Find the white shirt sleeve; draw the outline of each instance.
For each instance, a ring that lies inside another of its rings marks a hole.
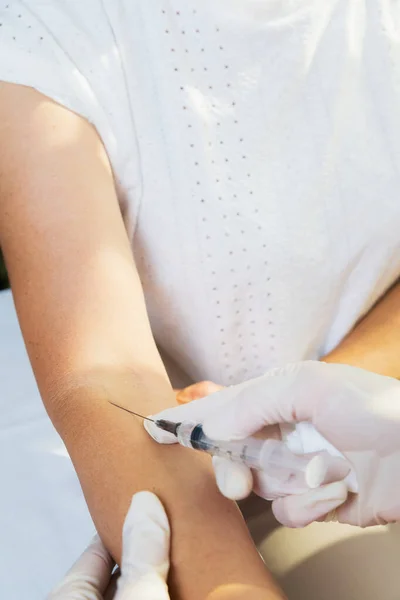
[[[0,0],[0,80],[31,87],[84,117],[96,127],[105,145],[114,167],[128,150],[116,141],[121,138],[121,118],[116,107],[117,102],[123,106],[125,92],[119,57],[113,31],[101,0]]]

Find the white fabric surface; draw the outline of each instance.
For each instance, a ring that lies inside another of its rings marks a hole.
[[[268,367],[322,355],[336,344],[400,274],[400,111],[400,13],[395,0],[295,0],[288,2],[277,0],[0,0],[0,78],[33,86],[93,121],[103,139],[112,163],[157,342],[193,380],[210,379],[227,385],[262,374]]]
[[[95,529],[87,509],[75,472],[61,440],[52,426],[42,404],[28,360],[16,317],[11,294],[3,291],[0,295],[0,473],[0,598],[14,600],[43,600],[50,589],[70,567],[93,536]]]

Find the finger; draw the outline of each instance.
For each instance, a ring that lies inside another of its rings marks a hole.
[[[123,533],[123,549],[121,571],[122,575],[118,583],[118,600],[137,598],[141,600],[162,600],[169,597],[166,582],[169,569],[170,535],[170,529],[168,519],[162,504],[155,495],[149,492],[140,492],[134,496],[124,524]]]
[[[194,384],[185,388],[177,393],[176,397],[178,404],[185,404],[201,398],[205,397],[223,389],[223,387],[210,381],[203,381]]]
[[[117,590],[118,581],[120,576],[120,570],[118,569],[113,573],[104,595],[104,600],[115,600],[115,598]]]
[[[173,392],[175,395],[176,400],[178,403],[178,397],[183,391],[183,389],[181,388],[179,389],[175,388],[174,387]]]
[[[311,420],[318,402],[326,396],[328,386],[328,382],[331,378],[325,364],[312,361],[306,361],[269,371],[262,377],[222,390],[218,393],[219,403],[215,403],[213,412],[203,411],[204,432],[212,439],[225,440],[233,440],[246,438],[267,425]],[[224,410],[228,403],[229,411]]]
[[[273,500],[282,497],[297,495],[303,495],[312,489],[316,489],[323,485],[344,479],[349,471],[349,468],[345,460],[317,454],[316,455],[296,456],[292,455],[291,459],[286,455],[287,467],[283,462],[280,467],[273,463],[265,465],[263,470],[257,471],[253,473],[254,484],[253,489],[256,494],[267,500]],[[289,454],[288,450],[284,451]]]
[[[376,512],[372,504],[368,506],[360,497],[361,496],[350,491],[346,501],[336,509],[336,517],[339,522],[359,527],[366,527],[379,525],[383,524],[377,519]]]
[[[299,482],[294,481],[289,481],[285,475],[281,476],[277,473],[272,474],[259,470],[253,472],[253,478],[254,482],[253,487],[253,491],[260,497],[268,501],[294,494],[302,494],[308,492],[310,488],[307,485],[305,481]]]
[[[351,466],[344,458],[332,456],[327,452],[322,452],[305,454],[305,457],[310,460],[306,470],[306,480],[309,487],[314,488],[339,481],[343,481],[349,474],[351,470]]]
[[[159,499],[152,492],[140,492],[134,496],[124,524],[123,533],[123,555],[121,571],[124,577],[134,576],[138,573],[156,569],[165,580],[169,569],[170,528],[166,513]]]
[[[276,499],[272,504],[272,509],[275,516],[278,521],[285,526],[290,527],[303,527],[311,523],[320,519],[343,504],[346,500],[348,492],[345,482],[336,482],[310,491],[304,494],[296,496],[290,496]]]
[[[145,419],[143,422],[144,427],[147,432],[157,443],[169,445],[177,443],[178,441],[176,436],[160,428],[156,425],[155,420],[159,418],[168,418],[166,417],[161,417],[157,416],[150,416],[149,419],[154,419],[154,421],[151,420]],[[168,420],[172,420],[171,418]]]
[[[170,600],[168,589],[166,582],[155,573],[148,573],[141,576],[135,583],[124,586],[119,585],[117,595],[115,596],[115,600]],[[123,580],[121,577],[120,584],[122,584]]]
[[[237,501],[245,498],[252,492],[253,484],[253,476],[251,470],[243,464],[234,463],[230,460],[215,456],[212,461],[216,478],[217,485],[222,494],[229,499]]]
[[[101,541],[100,537],[96,535],[87,549],[73,566],[68,575],[73,574],[75,578],[81,578],[91,582],[98,588],[101,593],[105,590],[109,582],[113,568],[115,563]]]
[[[68,572],[64,579],[53,591],[49,598],[61,598],[68,597],[68,594],[79,586],[91,593],[102,595],[106,589],[110,581],[111,573],[115,563],[102,543],[98,535],[96,535],[89,546]]]

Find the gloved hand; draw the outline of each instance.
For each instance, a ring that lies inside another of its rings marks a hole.
[[[223,389],[223,386],[217,384],[211,381],[201,381],[181,389],[176,389],[174,390],[176,398],[177,404],[185,404],[201,398],[205,397]]]
[[[155,495],[149,492],[140,492],[134,496],[124,524],[123,533],[123,547],[121,575],[118,581],[116,595],[114,595],[115,587],[111,578],[114,562],[97,536],[62,581],[48,596],[48,600],[100,600],[113,598],[117,600],[169,600],[169,596],[166,581],[169,569],[170,532],[168,520],[161,503]]]
[[[381,524],[400,520],[400,384],[397,380],[345,365],[306,361],[278,369],[271,370],[261,377],[223,390],[206,398],[167,411],[155,416],[179,422],[184,420],[203,423],[205,434],[216,440],[242,439],[269,425],[302,422],[310,422],[322,436],[344,455],[356,475],[359,494],[349,494],[346,484],[340,480],[296,496],[275,499],[272,505],[274,514],[282,524],[293,527],[304,526],[315,520],[321,520],[334,510],[338,522],[362,526]],[[265,497],[256,472],[252,478],[246,468],[226,460],[213,459],[218,486],[223,494],[232,497],[231,488],[244,487],[249,494],[252,488],[260,495]],[[150,423],[145,426],[153,438],[162,443],[173,443],[177,440]]]

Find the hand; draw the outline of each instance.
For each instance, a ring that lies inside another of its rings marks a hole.
[[[158,498],[150,492],[140,492],[134,496],[124,524],[121,575],[118,581],[116,596],[113,593],[114,583],[111,579],[114,562],[97,536],[63,580],[49,595],[48,600],[100,600],[113,598],[117,600],[169,600],[169,596],[166,581],[169,569],[170,533],[168,519]]]
[[[266,475],[262,473],[261,477],[253,476],[247,468],[236,465],[234,470],[231,469],[231,463],[227,464],[225,460],[218,457],[213,457],[213,463],[218,485],[223,494],[231,500],[240,500],[248,496],[251,492],[254,482],[259,488],[268,489],[268,493],[279,490],[275,480],[273,481]],[[224,389],[224,387],[211,381],[204,380],[193,384],[183,389],[178,389],[174,390],[177,403],[181,405],[189,403],[199,399],[204,398]],[[264,433],[265,437],[276,439],[281,439],[281,434],[279,426],[272,426],[264,429]],[[175,443],[176,439],[169,436],[164,437],[163,433],[158,430],[153,437],[162,443]],[[151,425],[148,431],[152,435]],[[217,397],[214,395],[213,400]]]
[[[323,520],[326,515],[335,509],[337,521],[362,526],[381,524],[400,520],[400,381],[345,365],[329,364],[307,361],[268,372],[262,377],[224,390],[210,397],[162,413],[163,417],[178,421],[187,420],[202,422],[206,434],[212,438],[222,440],[240,439],[249,436],[266,425],[287,423],[308,422],[346,457],[356,475],[359,491],[357,495],[349,494],[344,482],[335,482],[297,496],[276,499],[272,506],[276,517],[283,524],[294,527],[303,526],[315,520]],[[224,482],[242,476],[243,467],[227,461],[218,462],[217,480],[222,493],[226,493]],[[172,443],[171,437],[151,427],[151,433],[159,442]]]
[[[176,396],[176,400],[178,404],[186,404],[195,400],[205,397],[223,389],[223,386],[214,383],[210,381],[203,381],[192,384],[183,389],[178,389],[174,390]]]

